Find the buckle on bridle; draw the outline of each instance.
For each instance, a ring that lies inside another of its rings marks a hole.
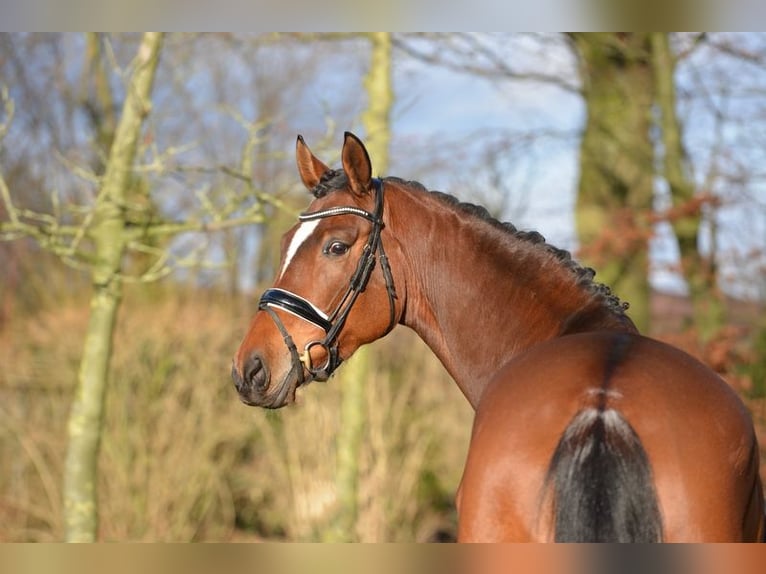
[[[330,346],[324,341],[315,340],[306,344],[303,352],[300,356],[300,360],[303,365],[311,375],[314,380],[325,381],[329,378],[340,363],[337,346]],[[325,362],[321,367],[314,367],[312,358],[310,352],[313,347],[320,347],[324,349],[327,355]]]

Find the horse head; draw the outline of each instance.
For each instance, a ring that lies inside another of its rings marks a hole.
[[[275,284],[261,295],[258,309],[233,361],[232,376],[241,400],[249,405],[278,408],[294,401],[296,388],[313,380],[326,381],[336,368],[362,345],[382,337],[395,326],[401,316],[404,303],[397,299],[394,279],[383,245],[384,213],[383,181],[373,177],[370,158],[363,144],[355,135],[346,132],[342,152],[342,170],[332,170],[314,156],[300,135],[296,144],[297,167],[303,183],[313,196],[313,201],[297,222],[282,238],[280,268]]]

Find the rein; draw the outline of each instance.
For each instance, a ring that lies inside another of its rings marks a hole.
[[[385,335],[396,325],[395,300],[397,296],[389,263],[380,237],[383,226],[383,182],[375,177],[373,181],[376,194],[375,211],[371,212],[352,206],[339,206],[299,215],[299,222],[312,221],[340,215],[356,215],[372,222],[372,229],[349,285],[333,312],[328,315],[308,300],[287,290],[276,288],[267,289],[260,298],[258,308],[269,313],[280,332],[291,355],[292,369],[297,371],[298,386],[306,382],[304,367],[313,380],[323,381],[328,379],[343,361],[340,355],[338,337],[353,306],[360,294],[364,292],[378,257],[385,280],[390,310],[390,320]],[[291,314],[322,329],[325,333],[324,339],[309,341],[300,354],[292,338],[274,309],[278,309]],[[310,352],[313,347],[321,347],[327,352],[327,361],[317,368],[312,363]]]

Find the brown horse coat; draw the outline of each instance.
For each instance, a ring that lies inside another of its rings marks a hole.
[[[296,151],[299,174],[315,199],[298,224],[283,237],[281,268],[273,288],[267,291],[234,360],[232,375],[242,401],[275,409],[291,402],[299,385],[325,378],[360,346],[383,336],[397,323],[413,328],[441,360],[477,413],[458,500],[460,541],[756,541],[764,536],[763,495],[758,469],[758,450],[750,416],[734,392],[711,370],[682,351],[639,335],[618,299],[566,253],[547,244],[539,234],[518,231],[489,217],[485,210],[397,178],[373,179],[371,163],[362,142],[347,133],[342,152],[343,171],[330,170],[298,139]]]

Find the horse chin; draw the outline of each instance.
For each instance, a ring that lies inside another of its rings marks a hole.
[[[302,386],[298,381],[298,380],[291,370],[281,383],[277,397],[280,407],[295,403],[296,399],[296,394],[298,387]]]
[[[294,403],[296,396],[296,392],[299,385],[297,378],[294,374],[293,370],[290,370],[278,386],[275,393],[266,398],[262,406],[269,409],[279,409]]]

